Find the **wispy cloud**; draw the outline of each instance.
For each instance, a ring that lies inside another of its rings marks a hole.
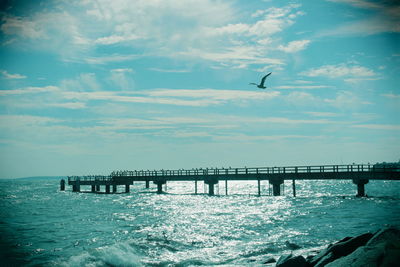
[[[293,41],[288,43],[286,46],[282,45],[279,45],[278,49],[287,53],[295,53],[305,49],[309,45],[311,41],[309,40],[296,40],[298,41]]]
[[[368,129],[375,130],[400,130],[400,125],[390,124],[360,124],[358,125],[354,125],[351,127],[358,128]]]
[[[4,78],[9,79],[23,79],[27,78],[26,76],[19,74],[11,74],[9,73],[5,70],[0,70],[1,75],[2,74]]]
[[[316,117],[337,117],[338,115],[337,113],[329,112],[303,112],[306,114]]]
[[[306,71],[301,72],[300,75],[311,77],[317,77],[340,78],[346,78],[345,80],[349,82],[359,80],[357,81],[364,80],[379,79],[379,75],[372,70],[363,66],[355,65],[350,65],[342,63],[337,65],[325,65],[318,68],[313,68]]]
[[[177,89],[157,89],[159,90],[139,91],[124,94],[115,92],[63,92],[63,97],[67,99],[72,99],[80,101],[101,100],[120,102],[159,104],[189,106],[200,106],[221,105],[229,102],[256,101],[271,99],[280,95],[280,93],[275,91],[267,92],[254,92],[235,90],[200,89],[199,90]]]
[[[400,101],[400,94],[388,93],[386,94],[382,94],[382,96],[392,99],[399,99]]]
[[[158,72],[173,73],[186,73],[190,72],[190,70],[182,69],[170,69],[154,68],[150,68],[148,69],[154,71]]]
[[[334,99],[324,99],[325,102],[337,108],[347,110],[356,109],[363,105],[370,105],[371,103],[362,99],[351,91],[339,91]]]
[[[9,90],[0,90],[0,96],[14,95],[31,94],[43,93],[50,92],[56,92],[60,90],[60,88],[55,86],[46,86],[42,87],[28,87],[19,89]]]
[[[281,86],[277,86],[273,88],[275,89],[317,89],[330,88],[333,86],[321,85],[283,85]]]

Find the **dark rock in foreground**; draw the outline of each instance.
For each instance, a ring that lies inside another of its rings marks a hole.
[[[309,265],[304,257],[300,255],[298,256],[294,256],[291,254],[288,255],[280,257],[276,265],[276,267],[308,267]]]
[[[319,267],[365,267],[374,266],[385,267],[400,266],[400,230],[395,228],[386,228],[374,233],[367,233],[354,237],[347,237],[335,243],[330,245],[325,249],[319,252],[316,256],[304,258],[303,256],[293,256],[292,254],[280,257],[276,265],[278,267],[304,267],[308,266]]]

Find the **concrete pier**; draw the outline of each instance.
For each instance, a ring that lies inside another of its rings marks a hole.
[[[91,185],[91,191],[92,193],[96,192],[96,185]]]
[[[65,181],[66,180],[62,179],[60,181],[60,191],[65,191]]]
[[[272,189],[274,197],[275,196],[280,196],[281,194],[281,184],[283,184],[284,180],[282,179],[272,179],[269,181],[272,185]]]
[[[355,196],[360,197],[364,197],[365,195],[365,184],[366,184],[370,181],[367,179],[353,179],[353,183],[357,185],[357,195]]]
[[[154,184],[158,185],[157,186],[157,193],[159,194],[163,193],[162,187],[165,183],[166,185],[166,180],[156,180],[158,181],[154,181]]]
[[[205,182],[206,185],[207,183],[209,190],[209,195],[212,196],[215,194],[214,189],[214,185],[218,183],[218,179],[207,179],[203,182]]]
[[[77,179],[75,185],[73,185],[73,192],[80,192],[80,181],[81,180]]]
[[[293,178],[292,183],[293,197],[296,197],[296,192],[295,179],[294,180]]]
[[[150,188],[150,182],[157,184],[157,192],[162,193],[162,185],[169,181],[181,182],[182,181],[194,181],[195,185],[194,192],[198,194],[198,181],[204,181],[204,186],[208,185],[208,195],[214,195],[216,190],[215,186],[220,180],[225,182],[225,194],[228,194],[228,181],[257,181],[258,195],[261,195],[261,185],[262,181],[269,181],[269,195],[279,196],[283,194],[284,187],[281,187],[285,180],[292,180],[292,188],[293,196],[296,196],[296,180],[304,181],[307,180],[351,180],[357,185],[357,196],[365,196],[365,185],[371,180],[400,180],[400,165],[361,165],[352,164],[350,165],[330,165],[308,166],[271,167],[243,168],[210,168],[169,170],[139,171],[115,171],[108,175],[72,176],[68,176],[68,185],[72,185],[72,191],[77,192],[81,191],[81,186],[92,186],[92,192],[100,192],[100,186],[105,186],[106,193],[110,193],[110,186],[113,186],[112,192],[116,194],[118,185],[125,185],[125,192],[130,192],[129,185],[136,181],[141,183],[145,182],[146,188]],[[65,189],[65,181],[60,180],[60,190]]]

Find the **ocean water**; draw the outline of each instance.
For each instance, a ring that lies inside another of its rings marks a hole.
[[[111,194],[73,193],[68,185],[66,192],[59,192],[59,179],[41,178],[0,180],[0,261],[1,266],[213,266],[265,266],[266,259],[291,252],[306,255],[330,243],[347,236],[352,236],[390,225],[400,226],[400,181],[371,181],[366,186],[367,198],[355,198],[356,186],[349,181],[296,181],[297,197],[292,197],[291,182],[285,182],[284,196],[277,197],[269,196],[268,181],[262,181],[262,197],[257,197],[257,182],[228,182],[228,196],[225,195],[225,183],[221,181],[216,190],[217,196],[208,196],[203,184],[199,183],[198,195],[194,195],[194,182],[171,182],[167,184],[167,193],[158,195],[154,184],[150,189],[145,189],[144,183],[135,183],[128,194],[122,193],[122,186],[118,189],[121,193]],[[82,190],[91,190],[83,185]]]

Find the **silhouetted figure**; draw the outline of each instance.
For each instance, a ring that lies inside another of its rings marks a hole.
[[[269,73],[262,78],[260,84],[252,83],[249,84],[254,85],[255,85],[259,88],[264,89],[266,88],[264,84],[265,84],[265,81],[268,76],[272,74],[272,73],[273,72]]]

